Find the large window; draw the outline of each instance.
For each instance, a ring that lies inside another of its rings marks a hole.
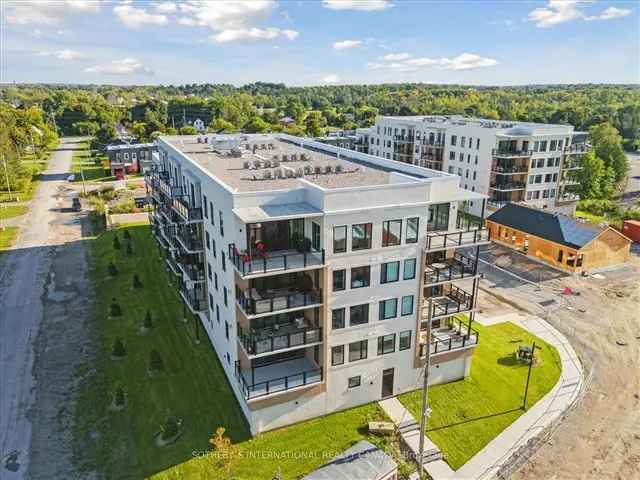
[[[449,219],[450,205],[448,202],[443,204],[438,204],[429,206],[429,210],[428,231],[435,231],[448,230]]]
[[[349,362],[352,362],[368,358],[367,357],[368,351],[368,344],[367,340],[353,342],[349,344]]]
[[[346,286],[346,270],[342,269],[343,270],[333,270],[333,291],[340,291],[345,290]]]
[[[419,229],[419,218],[417,217],[407,219],[405,241],[407,243],[415,243],[418,241]]]
[[[392,353],[395,351],[395,344],[396,334],[391,334],[387,335],[378,337],[377,354],[382,355]]]
[[[351,289],[366,287],[370,286],[370,266],[364,266],[360,267],[355,267],[351,269]]]
[[[406,331],[400,332],[399,337],[399,351],[405,350],[410,348],[411,344],[411,337],[412,333],[410,329]]]
[[[404,316],[413,314],[414,297],[413,295],[402,296],[401,309],[401,315]]]
[[[344,345],[339,345],[341,346],[336,346],[332,347],[331,356],[332,354],[332,364],[333,366],[340,365],[344,364]]]
[[[379,302],[379,320],[384,320],[396,317],[397,313],[397,298],[392,298],[394,299],[390,299],[384,300]]]
[[[400,245],[401,241],[402,220],[392,220],[383,222],[382,241],[382,247]]]
[[[348,380],[348,388],[355,388],[360,386],[361,384],[361,377],[359,374],[358,376],[350,377]]]
[[[399,280],[399,275],[400,261],[395,261],[393,262],[383,263],[381,266],[381,274],[380,283],[383,284],[388,283],[395,282]]]
[[[334,228],[333,243],[333,253],[341,253],[346,252],[347,247],[346,242],[347,226],[338,226]]]
[[[320,227],[317,223],[313,222],[312,223],[312,245],[313,249],[318,250],[320,250],[320,237],[321,235],[320,230],[321,232]]]
[[[361,304],[361,305],[350,306],[350,326],[360,325],[368,323],[369,319],[369,304]]]
[[[357,224],[352,226],[352,250],[370,249],[371,247],[372,223],[365,223],[363,224]]]
[[[332,329],[339,329],[345,327],[345,308],[340,308],[332,310]]]
[[[407,259],[404,261],[403,272],[403,279],[406,280],[413,279],[415,278],[416,268],[416,260],[417,259],[413,258],[411,259]]]

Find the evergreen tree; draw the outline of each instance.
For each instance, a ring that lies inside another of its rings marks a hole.
[[[125,393],[122,387],[118,386],[115,391],[114,396],[114,402],[115,406],[120,407],[124,407],[125,403]]]
[[[152,318],[150,310],[147,310],[146,315],[143,322],[143,327],[148,330],[153,328],[153,325]]]
[[[116,250],[120,250],[121,246],[118,235],[117,234],[114,236],[113,243],[113,248]]]
[[[122,315],[122,311],[120,306],[115,297],[114,297],[110,306],[110,316],[113,317],[118,317]]]
[[[149,367],[152,372],[159,372],[164,370],[164,363],[162,358],[158,352],[154,349],[150,351],[149,358]]]
[[[137,273],[134,273],[133,278],[133,288],[135,289],[139,289],[143,287],[143,285]]]
[[[109,275],[113,277],[117,276],[118,272],[118,270],[114,262],[112,261],[111,261],[108,266],[108,271]]]
[[[126,353],[126,349],[123,343],[119,337],[115,337],[112,347],[112,356],[119,358],[125,357]]]

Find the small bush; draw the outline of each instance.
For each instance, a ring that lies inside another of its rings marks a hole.
[[[122,311],[120,306],[115,297],[114,297],[110,306],[110,316],[114,317],[118,317],[122,315]]]
[[[153,325],[152,318],[150,310],[147,310],[146,315],[143,322],[143,327],[146,329],[152,329],[153,327]]]
[[[133,288],[135,289],[139,289],[143,287],[143,285],[138,274],[136,273],[134,273],[133,278]]]
[[[126,349],[123,343],[119,337],[116,337],[113,344],[112,349],[112,356],[119,358],[126,356]]]
[[[114,236],[113,243],[113,248],[116,250],[120,250],[121,246],[118,235],[117,234]]]
[[[126,254],[130,256],[133,255],[132,243],[130,242],[129,241],[126,245]]]
[[[136,213],[135,201],[131,198],[119,202],[115,204],[110,207],[110,212],[115,214]]]
[[[161,427],[162,434],[161,435],[162,440],[168,440],[175,437],[178,433],[178,424],[177,420],[173,417],[169,416]]]
[[[164,370],[164,363],[162,358],[158,352],[154,349],[150,351],[149,360],[149,367],[152,372],[160,372]]]
[[[122,387],[118,386],[115,391],[114,396],[114,405],[117,407],[124,407],[125,403],[125,393]]]
[[[123,235],[124,239],[128,241],[132,240],[131,239],[131,235],[128,229],[125,229]]]
[[[114,277],[118,275],[118,270],[114,262],[112,261],[111,261],[108,266],[108,272],[110,276]]]

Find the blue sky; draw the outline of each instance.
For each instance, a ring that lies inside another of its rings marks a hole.
[[[395,82],[459,83],[481,85],[499,85],[543,83],[640,83],[640,26],[637,2],[551,0],[536,2],[361,0],[295,0],[98,2],[84,0],[2,1],[2,82],[37,82],[143,84],[224,83],[240,85],[256,81],[283,82],[289,85],[311,85]]]

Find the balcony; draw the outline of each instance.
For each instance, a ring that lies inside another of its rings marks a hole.
[[[479,332],[472,328],[470,330],[470,334],[468,325],[456,318],[449,320],[448,325],[442,328],[433,329],[431,333],[430,354],[432,356],[452,351],[470,348],[477,346],[479,342]],[[420,357],[424,358],[426,354],[426,331],[421,330],[420,335]]]
[[[201,222],[203,219],[203,213],[201,207],[192,207],[189,201],[189,197],[185,195],[181,195],[173,198],[172,204],[173,208],[180,216],[184,221],[189,222]],[[173,187],[172,190],[175,188],[182,188],[180,187]]]
[[[200,282],[204,282],[206,275],[203,262],[193,260],[194,255],[180,255],[177,259],[177,263],[178,267],[182,273],[184,279],[188,279],[191,283]]]
[[[190,289],[184,282],[180,290],[180,294],[185,303],[192,313],[196,314],[197,313],[207,311],[207,304],[206,295],[203,284],[196,284]]]
[[[584,167],[582,167],[582,162],[578,161],[575,161],[565,160],[562,165],[562,170],[565,171],[576,170],[580,170]]]
[[[447,317],[460,313],[467,312],[473,310],[473,295],[451,284],[438,287],[431,287],[433,290],[432,294],[427,297],[431,299],[431,320]],[[423,321],[428,320],[428,304],[425,303],[423,310]]]
[[[506,192],[507,191],[512,191],[525,190],[526,186],[525,182],[507,182],[503,183],[497,183],[490,185],[490,189]]]
[[[321,383],[323,379],[323,370],[313,361],[306,357],[301,357],[267,365],[242,370],[239,362],[236,362],[236,375],[244,396],[248,400],[262,398],[267,396]]]
[[[520,175],[528,173],[528,165],[507,165],[493,164],[492,166],[491,173],[498,175]]]
[[[556,204],[567,203],[571,203],[576,202],[580,200],[580,195],[576,193],[570,192],[566,192],[564,193],[558,194],[556,198]]]
[[[516,158],[520,157],[522,158],[529,157],[533,154],[532,150],[514,150],[492,149],[492,156],[496,158]]]
[[[394,135],[392,139],[396,142],[407,143],[411,143],[415,141],[415,136],[413,135],[404,135],[406,136],[400,135]]]
[[[204,251],[204,246],[201,232],[197,225],[187,224],[180,226],[175,237],[180,246],[188,253],[200,253]]]
[[[444,148],[444,140],[432,140],[425,138],[424,138],[421,145],[425,146],[437,148]]]
[[[182,277],[182,272],[180,268],[179,267],[178,263],[175,259],[172,254],[168,254],[165,258],[165,261],[167,265],[173,274],[179,277]]]
[[[271,252],[264,251],[262,252],[257,251],[252,253],[246,251],[242,252],[238,251],[234,244],[230,244],[229,249],[229,257],[236,269],[242,276],[249,276],[291,270],[322,267],[325,262],[325,254],[324,250],[316,251],[306,251],[300,252],[296,250],[283,250]]]
[[[290,349],[317,344],[322,342],[322,329],[315,325],[311,324],[304,317],[294,318],[291,323],[275,324],[259,329],[244,330],[238,322],[238,340],[241,344],[249,356],[256,356],[282,350]]]
[[[473,277],[477,274],[476,269],[476,263],[474,259],[456,252],[453,257],[444,260],[440,262],[434,262],[426,265],[424,276],[424,286],[453,281]]]
[[[590,146],[586,144],[580,143],[576,144],[570,145],[564,148],[564,152],[567,154],[583,154],[589,151],[590,150]]]
[[[322,294],[321,290],[303,290],[300,288],[290,287],[263,291],[261,292],[254,287],[247,291],[243,291],[238,288],[236,292],[236,298],[240,307],[248,316],[255,315],[261,315],[291,309],[298,309],[306,307],[319,306],[322,302]]]
[[[450,248],[465,247],[488,243],[489,241],[489,232],[486,228],[478,226],[478,227],[462,230],[442,232],[428,232],[426,240],[426,252],[442,250]]]

